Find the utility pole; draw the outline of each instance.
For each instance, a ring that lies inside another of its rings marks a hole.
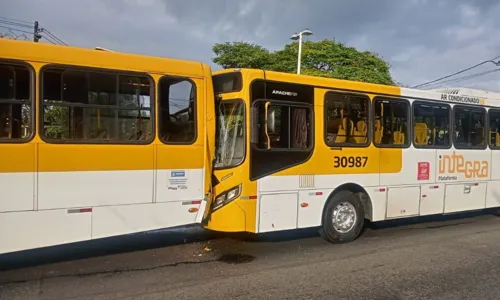
[[[39,25],[38,21],[35,21],[34,24],[34,30],[33,41],[37,43],[38,43],[40,38],[41,38],[41,35],[38,33],[40,32]]]

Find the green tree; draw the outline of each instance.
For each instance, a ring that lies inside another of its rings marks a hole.
[[[362,52],[352,47],[348,47],[334,40],[323,40],[319,42],[305,41],[302,46],[302,57],[301,74],[349,80],[390,85],[395,85],[390,72],[390,65],[375,53],[366,51]],[[282,49],[272,52],[258,45],[242,42],[227,43],[215,44],[213,49],[215,57],[212,61],[224,68],[254,68],[291,73],[295,73],[297,69],[298,42],[289,43]]]
[[[213,60],[213,62],[218,64],[224,68],[258,68],[267,67],[272,64],[272,55],[268,50],[258,45],[244,42],[235,42],[231,43],[227,42],[225,43],[215,44],[213,47],[213,51],[216,56]]]

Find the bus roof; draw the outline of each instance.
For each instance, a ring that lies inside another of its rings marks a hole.
[[[301,84],[313,85],[318,87],[331,88],[338,88],[355,92],[359,92],[400,96],[415,99],[424,99],[449,102],[457,104],[465,104],[493,106],[500,106],[500,93],[482,90],[466,88],[437,89],[433,90],[424,90],[379,84],[370,83],[339,79],[290,73],[260,70],[256,69],[235,68],[233,69],[224,69],[213,72],[213,76],[235,72],[249,73],[258,71],[265,72],[265,78],[268,80],[273,80]]]
[[[485,98],[493,100],[500,100],[500,93],[491,91],[476,89],[460,87],[451,87],[453,88],[432,89],[429,91],[433,91],[439,93],[462,95],[466,96],[473,97]]]
[[[112,51],[102,51],[91,49],[69,46],[54,45],[43,43],[38,43],[0,38],[0,58],[4,59],[21,60],[34,62],[76,65],[89,67],[118,69],[143,72],[157,73],[161,74],[166,73],[183,76],[200,77],[205,76],[208,69],[210,72],[210,65],[199,62],[127,53]]]

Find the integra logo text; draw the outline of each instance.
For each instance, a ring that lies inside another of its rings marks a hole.
[[[293,92],[277,90],[273,90],[272,93],[272,94],[276,94],[286,96],[292,96],[294,97],[298,95],[298,93],[297,92]]]

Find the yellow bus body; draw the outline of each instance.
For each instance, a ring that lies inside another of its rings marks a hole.
[[[213,159],[215,130],[213,92],[210,67],[203,63],[147,56],[0,39],[0,80],[17,81],[12,88],[6,87],[0,97],[0,113],[5,112],[0,128],[5,134],[0,137],[0,155],[3,159],[0,165],[0,188],[3,192],[0,201],[0,253],[14,251],[189,224],[200,223],[205,213],[210,190],[211,163]],[[48,111],[57,107],[62,112],[73,111],[63,115],[71,121],[57,121],[62,124],[51,126],[66,136],[44,136],[44,132],[49,133],[50,122],[43,119],[48,113],[42,111],[44,106],[44,91],[67,98],[54,100],[54,106],[46,105]],[[31,108],[26,111],[30,118],[25,126],[29,132],[21,137],[12,135],[17,129],[7,129],[17,118],[11,112],[17,101],[29,101],[15,94],[28,93]],[[194,106],[186,109],[186,115],[194,111],[193,122],[173,123],[174,113],[172,108],[183,106],[184,102],[166,97],[176,89],[190,101],[194,92]],[[169,137],[161,140],[159,131],[172,132],[175,124],[178,128],[191,126],[189,134],[195,137],[186,142]],[[144,102],[137,107],[139,116],[126,118],[121,116],[135,114],[135,110],[119,105],[120,100],[129,103]],[[106,105],[92,107],[91,95],[98,94],[99,101],[108,101]],[[29,71],[29,91],[20,91],[20,86],[27,87],[21,79]],[[105,139],[94,138],[93,131],[96,127],[107,135]],[[124,137],[126,132],[141,134],[137,140],[133,134],[128,141]],[[184,93],[174,85],[178,82],[186,87]],[[169,117],[159,115],[165,108],[170,112]],[[72,97],[84,99],[82,103],[74,101]],[[77,115],[87,121],[76,122]],[[49,75],[57,79],[49,82]],[[85,87],[77,86],[83,82]]]

